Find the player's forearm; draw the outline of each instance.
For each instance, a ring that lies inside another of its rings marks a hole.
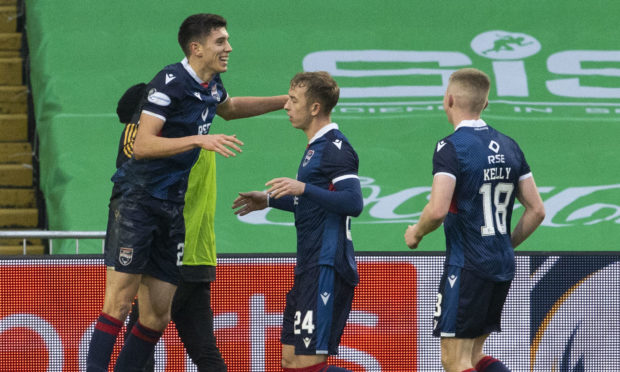
[[[306,184],[303,196],[315,202],[325,209],[330,212],[348,216],[356,217],[360,215],[363,209],[363,199],[360,184],[358,179],[348,179],[337,183],[336,191],[330,191],[310,184]]]
[[[540,225],[544,219],[545,215],[544,209],[535,209],[537,210],[531,209],[526,209],[516,226],[511,235],[511,241],[513,248],[515,248],[528,238],[536,229]]]
[[[228,110],[223,108],[217,111],[218,115],[227,120],[251,117],[282,109],[287,101],[288,96],[284,95],[279,96],[263,97],[231,97]]]
[[[289,195],[275,199],[268,196],[267,200],[268,206],[269,207],[271,207],[282,210],[292,212],[294,211],[294,197]]]
[[[188,151],[197,147],[195,136],[182,137],[178,138],[168,138],[151,135],[146,134],[146,135],[137,137],[134,144],[134,157],[137,159],[157,158],[168,157]]]
[[[437,210],[436,211],[430,203],[425,206],[418,222],[417,227],[416,236],[421,239],[421,238],[435,230],[442,224],[446,215]]]

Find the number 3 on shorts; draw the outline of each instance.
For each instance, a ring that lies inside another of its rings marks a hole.
[[[436,308],[434,314],[435,317],[440,317],[441,315],[441,310],[442,294],[438,292],[437,297]]]
[[[301,316],[301,311],[297,311],[295,314],[294,330],[294,334],[301,334],[301,330],[306,330],[308,334],[312,334],[315,327],[313,323],[313,310],[308,310],[305,315],[302,323]],[[301,329],[298,327],[301,325]]]

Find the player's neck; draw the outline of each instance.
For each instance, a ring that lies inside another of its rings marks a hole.
[[[315,136],[317,132],[327,125],[331,123],[331,117],[329,116],[321,116],[313,119],[311,123],[304,131],[307,136],[309,142],[314,136]]]
[[[216,73],[202,65],[199,61],[195,59],[190,57],[189,59],[188,57],[188,64],[202,81],[207,83],[210,82]]]
[[[460,112],[453,112],[453,114],[450,119],[450,122],[455,129],[462,121],[467,120],[479,120],[480,118],[480,113]]]

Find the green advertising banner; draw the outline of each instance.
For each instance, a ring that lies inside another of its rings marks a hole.
[[[161,1],[51,2],[32,0],[26,4],[37,126],[40,141],[41,185],[46,198],[50,230],[104,230],[118,138],[122,129],[114,114],[116,102],[127,87],[141,81],[148,81],[164,66],[184,58],[175,40],[178,27],[187,15],[205,11],[226,16],[233,50],[223,81],[231,96],[286,94],[290,78],[299,71],[329,71],[341,86],[341,99],[332,116],[358,152],[365,203],[364,213],[352,222],[352,233],[357,251],[407,251],[403,236],[406,226],[416,222],[430,194],[432,154],[437,141],[452,132],[441,107],[448,76],[458,68],[475,67],[486,71],[492,80],[489,106],[482,119],[515,139],[522,147],[545,202],[547,217],[537,232],[518,249],[529,251],[618,251],[620,234],[620,50],[615,33],[620,4],[608,1],[549,1],[478,2],[356,1],[234,1],[209,4],[193,1]],[[295,231],[291,214],[271,209],[239,218],[232,213],[231,205],[238,192],[265,189],[264,183],[275,177],[294,177],[307,141],[304,133],[292,128],[283,110],[260,117],[226,122],[217,116],[211,133],[236,134],[246,144],[237,158],[218,157],[217,247],[220,253],[295,252]],[[418,250],[444,251],[443,233],[438,231],[425,238]],[[71,253],[75,248],[68,246],[57,253]],[[86,250],[100,252],[99,242]],[[513,225],[523,209],[516,207]]]

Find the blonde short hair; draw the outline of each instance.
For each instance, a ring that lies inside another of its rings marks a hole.
[[[459,96],[458,104],[460,105],[461,109],[466,110],[472,113],[481,113],[487,104],[490,87],[490,78],[483,72],[474,68],[465,68],[456,71],[450,76],[449,85],[455,89],[455,95]]]

